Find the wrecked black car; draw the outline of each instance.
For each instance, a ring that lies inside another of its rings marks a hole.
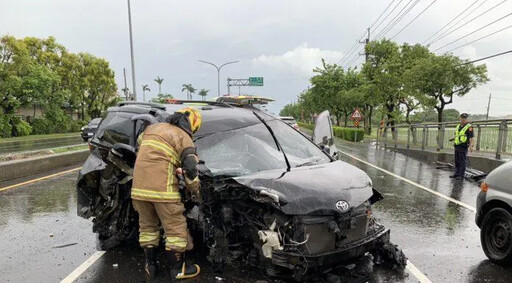
[[[216,102],[182,102],[176,100],[175,104],[123,103],[108,110],[91,142],[94,149],[82,168],[77,182],[78,200],[78,215],[85,218],[93,217],[93,232],[97,233],[101,248],[108,249],[128,241],[136,241],[138,234],[137,214],[132,207],[130,196],[131,178],[136,151],[136,138],[148,124],[159,122],[185,105],[198,108],[202,112],[203,125],[194,138],[200,160],[199,167],[203,200],[200,204],[186,200],[188,225],[195,235],[196,246],[207,246],[208,259],[217,270],[234,263],[243,262],[265,268],[270,275],[290,274],[298,281],[309,271],[329,269],[355,260],[371,252],[377,256],[394,258],[395,266],[404,269],[406,258],[400,250],[389,244],[390,231],[377,222],[372,214],[371,205],[383,197],[372,187],[371,179],[360,169],[336,159],[337,151],[334,145],[330,117],[327,111],[318,116],[312,141],[278,118],[251,107],[239,108]]]

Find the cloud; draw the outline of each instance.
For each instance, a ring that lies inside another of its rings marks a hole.
[[[261,55],[258,57],[251,60],[252,65],[257,68],[261,67],[274,69],[273,71],[281,73],[289,73],[291,72],[295,75],[303,77],[308,77],[313,73],[312,70],[316,67],[321,65],[322,58],[329,62],[337,62],[342,56],[342,52],[331,50],[323,50],[319,48],[308,47],[308,43],[301,43],[299,46],[280,55]]]

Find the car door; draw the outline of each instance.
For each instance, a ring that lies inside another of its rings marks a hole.
[[[338,158],[338,151],[334,143],[334,137],[332,123],[329,111],[327,110],[318,115],[315,121],[315,127],[313,133],[313,142],[325,151],[334,158]]]

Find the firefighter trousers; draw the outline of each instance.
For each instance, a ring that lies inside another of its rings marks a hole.
[[[187,224],[185,216],[183,214],[185,210],[183,203],[179,202],[153,202],[136,200],[132,200],[134,208],[139,213],[139,244],[144,248],[152,246],[158,247],[160,239],[160,223],[164,230],[165,244],[166,250],[170,250],[178,252],[184,252],[193,248],[192,239],[187,229]]]

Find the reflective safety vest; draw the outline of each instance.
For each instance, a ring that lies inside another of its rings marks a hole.
[[[459,145],[463,144],[467,142],[467,137],[466,133],[467,131],[471,126],[468,122],[461,130],[460,128],[461,124],[457,125],[455,132],[455,139],[454,141],[455,145]]]

